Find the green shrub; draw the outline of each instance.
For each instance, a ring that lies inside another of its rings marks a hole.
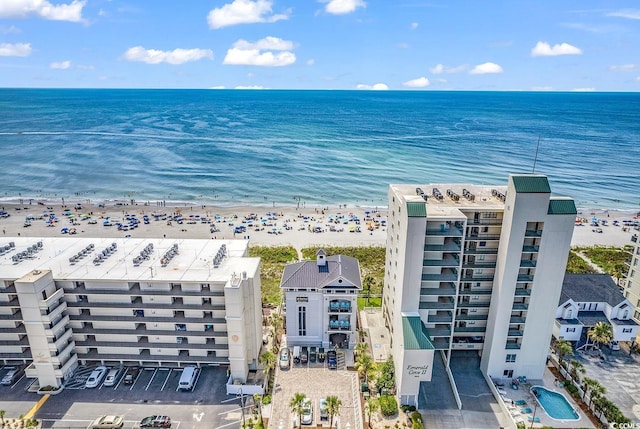
[[[267,405],[271,403],[272,399],[271,395],[264,395],[262,399],[262,403],[265,405]]]
[[[398,405],[395,397],[390,395],[383,395],[379,397],[380,410],[383,415],[388,417],[396,415],[398,411]]]
[[[419,412],[415,411],[411,413],[412,428],[415,429],[423,429],[424,427],[422,416]]]

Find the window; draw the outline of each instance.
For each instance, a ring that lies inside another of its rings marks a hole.
[[[622,332],[625,333],[631,333],[632,331],[632,329],[630,328],[623,328]]]
[[[306,308],[305,306],[301,306],[299,307],[298,308],[298,326],[299,330],[298,335],[301,336],[306,336]]]
[[[512,378],[513,376],[513,370],[504,370],[503,375],[504,377],[508,378]]]
[[[517,355],[515,354],[508,354],[507,353],[505,362],[509,363],[513,363],[517,361],[516,360]]]
[[[482,232],[484,233],[488,232],[489,228],[487,227],[482,227]]]
[[[571,328],[566,328],[566,332],[568,333],[571,332],[575,332],[576,327],[575,329],[575,327]]]
[[[486,241],[480,241],[479,243],[479,247],[486,247]]]

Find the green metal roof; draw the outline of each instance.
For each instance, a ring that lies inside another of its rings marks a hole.
[[[407,317],[402,317],[402,321],[404,342],[404,348],[407,350],[431,350],[435,348],[429,339],[428,333],[419,316],[409,316]]]
[[[550,193],[551,191],[548,181],[547,176],[527,175],[517,176],[513,175],[512,178],[516,192],[521,193]]]
[[[426,204],[421,202],[407,202],[407,209],[408,217],[426,217]]]
[[[573,214],[573,215],[577,214],[577,211],[574,200],[570,199],[552,199],[549,201],[548,214],[552,215],[557,214]]]

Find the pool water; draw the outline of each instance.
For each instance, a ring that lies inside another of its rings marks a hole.
[[[578,414],[563,394],[549,390],[541,386],[533,386],[531,390],[541,406],[547,414],[550,417],[557,420],[579,420],[580,418]]]

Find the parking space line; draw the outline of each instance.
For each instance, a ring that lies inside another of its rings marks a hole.
[[[197,374],[196,379],[191,390],[195,390],[196,387],[199,380],[200,376],[202,372],[200,368],[197,369]]]
[[[175,391],[178,392],[180,389],[180,384],[178,380],[178,384]],[[184,371],[184,369],[176,369],[176,371],[180,372],[180,373]]]
[[[138,373],[135,380],[133,382],[130,388],[130,392],[132,390],[140,377],[144,370],[144,367],[142,370],[138,371]]]
[[[161,368],[161,370],[168,371],[167,376],[164,381],[160,390],[161,391],[163,391],[169,379],[172,372],[172,369],[168,368]]]
[[[120,367],[122,368],[121,370],[120,377],[117,384],[115,385],[113,390],[116,390],[120,385],[123,381],[125,377],[124,377],[126,373],[126,367]]]
[[[26,375],[24,373],[12,386],[11,384],[11,389],[13,389],[16,385],[20,383],[20,381],[22,381],[23,377],[24,379]]]
[[[150,380],[145,388],[145,390],[146,392],[153,381],[153,378],[154,380],[156,373],[157,375],[158,369],[156,368],[152,370],[154,371],[154,372]]]

